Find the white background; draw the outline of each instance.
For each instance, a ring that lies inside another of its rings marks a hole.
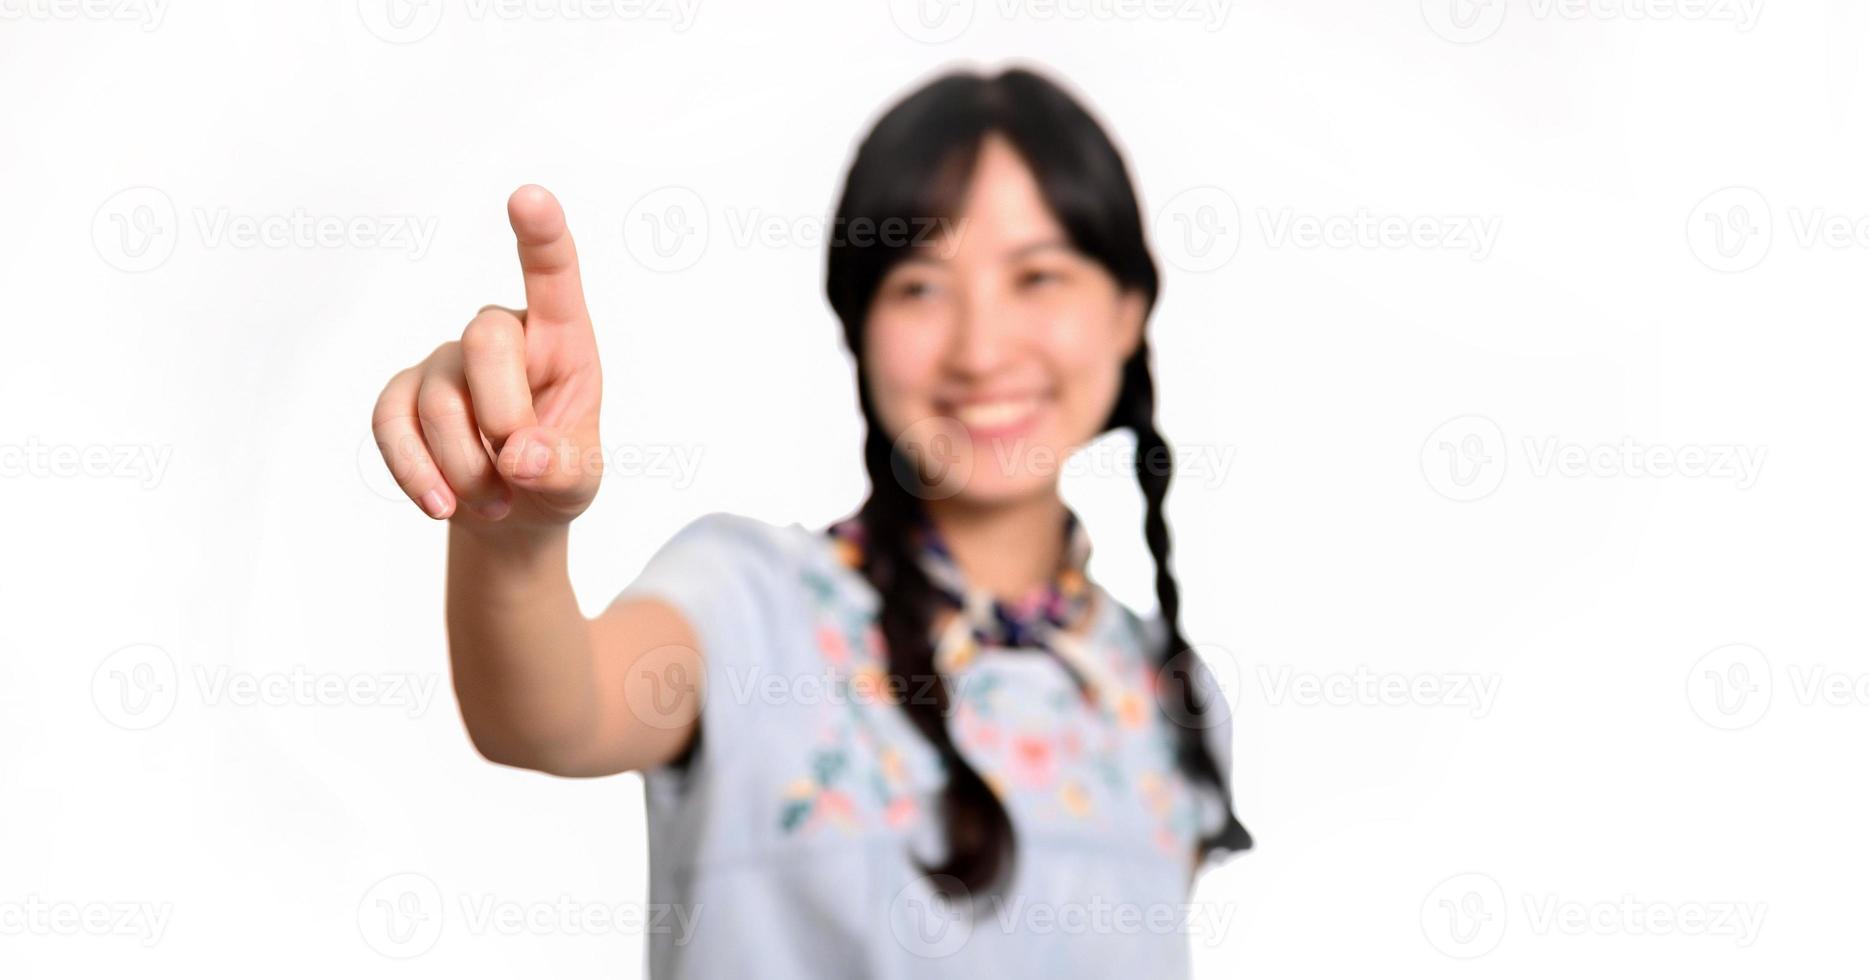
[[[1164,430],[1194,467],[1170,499],[1189,634],[1215,655],[1234,703],[1237,805],[1262,847],[1202,880],[1194,901],[1234,913],[1224,934],[1193,937],[1202,976],[1578,976],[1792,976],[1859,959],[1866,689],[1861,271],[1869,260],[1869,74],[1862,65],[1869,14],[1851,0],[1662,4],[1379,0],[1146,5],[953,0],[929,26],[887,3],[555,5],[505,17],[479,0],[297,4],[188,2],[95,9],[53,0],[0,0],[0,291],[8,318],[0,370],[5,559],[0,565],[0,975],[636,976],[642,936],[474,928],[477,902],[625,909],[646,899],[638,779],[567,781],[487,765],[468,746],[448,689],[441,617],[444,530],[390,495],[366,427],[381,382],[460,330],[477,306],[521,297],[502,202],[523,181],[554,189],[578,237],[606,370],[610,477],[575,533],[574,582],[595,612],[679,525],[715,509],[816,526],[854,508],[864,490],[852,374],[823,294],[820,235],[854,141],[886,103],[946,64],[1028,59],[1080,91],[1129,153],[1166,279],[1154,322]],[[1091,453],[1066,487],[1098,540],[1094,573],[1132,605],[1150,606],[1136,495],[1114,444]],[[156,909],[119,936],[32,915],[34,903],[70,910]],[[240,698],[226,682],[289,684],[302,675],[345,687],[335,698]],[[643,216],[686,207],[686,252],[657,258]],[[413,940],[385,936],[381,900],[428,917]],[[292,237],[293,218],[336,220],[335,237]],[[1497,233],[1484,247],[1434,237],[1478,224]],[[373,237],[370,222],[433,235]]]

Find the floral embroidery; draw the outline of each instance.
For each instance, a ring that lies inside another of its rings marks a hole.
[[[862,830],[864,813],[875,813],[885,825],[898,829],[911,823],[919,812],[919,804],[909,788],[911,773],[902,753],[878,734],[873,711],[894,708],[885,664],[883,638],[871,618],[850,609],[841,601],[836,584],[818,570],[806,569],[802,581],[817,602],[816,646],[830,669],[826,676],[832,686],[825,701],[834,709],[809,760],[809,775],[795,779],[785,785],[778,816],[779,828],[786,833],[807,833],[826,824],[849,834]],[[867,771],[856,773],[853,759],[868,763]]]
[[[850,650],[847,640],[842,632],[833,625],[826,624],[819,627],[817,639],[819,648],[829,662],[838,666],[847,665],[850,659]]]
[[[1024,788],[1045,789],[1055,783],[1057,772],[1051,742],[1040,736],[1023,734],[1014,738],[1012,742],[1012,765],[1014,776]]]
[[[973,648],[951,663],[952,724],[957,742],[994,793],[1030,818],[1107,828],[1115,802],[1126,799],[1148,820],[1148,839],[1165,853],[1184,857],[1200,834],[1200,803],[1176,765],[1174,731],[1155,709],[1156,668],[1139,650],[1121,646],[1097,651],[1109,657],[1126,690],[1109,705],[1084,699],[1069,680],[1037,699],[1008,687],[1005,675],[972,661]],[[828,827],[849,835],[880,826],[899,831],[919,821],[942,777],[933,750],[917,749],[917,764],[909,762],[908,747],[918,738],[911,725],[882,721],[888,712],[901,713],[891,696],[884,641],[873,614],[849,599],[828,572],[809,567],[801,575],[815,603],[815,636],[832,688],[818,744],[807,757],[808,772],[783,785],[777,816],[778,828],[787,835],[810,835]],[[1144,640],[1133,617],[1128,617],[1137,642]],[[848,550],[849,542],[834,538],[837,547]]]
[[[1060,790],[1060,798],[1068,812],[1077,817],[1084,817],[1090,812],[1091,800],[1081,783],[1075,779],[1065,781]]]

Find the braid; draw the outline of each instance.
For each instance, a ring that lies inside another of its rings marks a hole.
[[[1014,828],[1004,804],[961,754],[946,723],[951,701],[948,683],[935,666],[932,626],[940,598],[914,555],[911,529],[922,502],[906,489],[907,481],[917,479],[878,422],[866,388],[859,380],[860,399],[867,424],[865,460],[872,491],[859,512],[869,538],[861,571],[880,597],[879,627],[886,644],[891,688],[905,692],[901,708],[935,750],[946,776],[940,808],[947,833],[948,854],[941,864],[920,867],[942,893],[952,894],[954,880],[969,890],[991,889],[1003,881],[1014,851]]]
[[[1203,701],[1187,688],[1188,672],[1168,669],[1172,663],[1191,656],[1191,645],[1181,631],[1179,586],[1171,570],[1171,544],[1164,507],[1175,464],[1170,448],[1155,424],[1155,395],[1147,345],[1144,340],[1125,364],[1122,389],[1111,415],[1109,428],[1131,428],[1136,440],[1134,471],[1145,501],[1144,531],[1156,568],[1155,587],[1161,619],[1165,626],[1166,646],[1160,653],[1161,702],[1176,704],[1176,711],[1167,713],[1176,731],[1176,759],[1180,769],[1219,792],[1226,804],[1227,825],[1199,842],[1199,858],[1220,847],[1243,850],[1251,846],[1251,838],[1231,810],[1228,778],[1222,773],[1203,735],[1208,726]]]

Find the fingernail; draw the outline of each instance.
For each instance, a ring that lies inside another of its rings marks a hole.
[[[420,497],[419,504],[428,515],[436,519],[442,519],[448,515],[448,502],[446,496],[438,489],[431,489]]]
[[[477,511],[485,520],[496,521],[504,517],[511,510],[511,502],[506,499],[498,499],[478,506]]]
[[[533,443],[526,447],[521,453],[517,464],[518,476],[529,479],[538,477],[544,473],[550,461],[550,452],[543,444]]]

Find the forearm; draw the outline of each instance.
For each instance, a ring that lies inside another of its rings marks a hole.
[[[456,520],[450,530],[447,589],[447,624],[454,683],[466,727],[476,747],[489,759],[505,764],[550,771],[556,759],[575,754],[594,726],[596,714],[591,631],[578,606],[568,575],[566,526],[524,531],[498,526],[468,527]]]

